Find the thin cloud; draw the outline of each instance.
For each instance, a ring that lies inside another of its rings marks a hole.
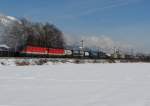
[[[91,15],[95,13],[97,13],[101,11],[109,10],[110,9],[119,7],[126,6],[129,4],[134,3],[136,3],[143,0],[75,0],[77,1],[71,0],[64,0],[65,5],[60,5],[61,9],[62,8],[61,10],[56,7],[52,7],[50,11],[48,11],[52,14],[50,15],[51,19],[57,20],[72,19],[79,18],[85,16]],[[40,15],[43,10],[43,14],[46,15],[47,15],[47,12],[44,12],[48,10],[50,5],[44,5],[44,7],[35,7],[33,8],[29,11],[26,13],[26,11],[24,15],[25,17],[28,16],[40,16]]]
[[[126,6],[133,3],[141,2],[143,0],[107,0],[107,3],[106,1],[104,2],[100,2],[95,0],[94,3],[100,4],[101,5],[96,5],[96,7],[91,8],[90,4],[89,6],[90,2],[87,3],[85,0],[86,3],[84,3],[89,5],[86,5],[86,7],[82,1],[82,6],[78,1],[78,5],[76,5],[77,6],[81,6],[83,9],[83,6],[85,6],[84,8],[87,10],[82,10],[82,8],[79,12],[73,11],[72,10],[70,14],[67,14],[61,17],[62,18],[69,18],[67,19],[72,18],[76,18],[84,16],[92,15],[94,13],[110,9],[119,7]],[[71,6],[75,8],[75,6],[75,5]],[[93,3],[92,1],[91,4]]]

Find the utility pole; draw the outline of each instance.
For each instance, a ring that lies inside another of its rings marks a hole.
[[[83,40],[79,41],[81,42],[82,51],[84,46],[84,41]]]
[[[79,41],[81,42],[81,55],[84,56],[84,41],[83,40]]]

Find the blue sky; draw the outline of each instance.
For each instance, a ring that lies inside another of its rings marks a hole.
[[[99,36],[103,35],[108,36],[116,40],[131,42],[138,43],[136,44],[143,45],[150,50],[150,46],[149,48],[150,43],[149,38],[150,40],[150,12],[149,14],[150,6],[150,0],[0,0],[0,13],[7,15],[18,17],[27,17],[32,20],[35,21],[47,22],[47,21],[54,24],[66,34],[70,34],[76,36],[86,35],[91,36]]]

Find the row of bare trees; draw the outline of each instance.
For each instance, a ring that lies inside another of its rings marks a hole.
[[[27,19],[23,18],[21,20],[20,18],[20,23],[16,22],[13,23],[5,28],[5,36],[3,36],[3,42],[13,49],[14,50],[20,50],[24,48],[28,45],[35,46],[45,47],[54,48],[63,48],[65,44],[64,37],[63,38],[63,33],[57,28],[52,24],[48,23],[42,24],[44,23],[34,22],[28,21]]]

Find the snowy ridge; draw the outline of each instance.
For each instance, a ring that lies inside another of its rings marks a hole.
[[[0,15],[0,23],[4,24],[2,25],[7,25],[13,22],[16,22],[21,23],[19,20],[14,17],[10,16]]]

